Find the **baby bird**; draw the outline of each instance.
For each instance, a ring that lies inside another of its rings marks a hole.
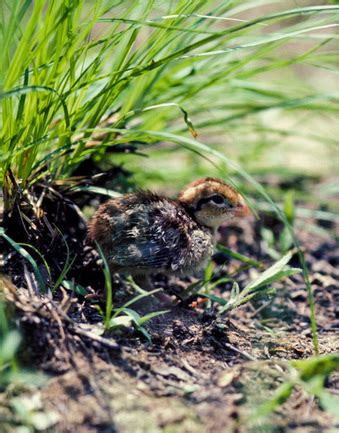
[[[149,274],[156,273],[190,275],[204,267],[213,252],[216,240],[216,231],[221,224],[234,218],[247,216],[250,212],[241,195],[232,187],[221,180],[210,177],[205,177],[189,184],[180,193],[177,199],[173,200],[150,192],[139,192],[127,194],[119,198],[112,199],[101,205],[89,223],[88,230],[89,239],[99,243],[109,263],[112,273],[130,273],[137,283],[146,289],[151,289]]]

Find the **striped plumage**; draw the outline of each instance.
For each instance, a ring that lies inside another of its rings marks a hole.
[[[216,229],[223,222],[235,217],[248,215],[248,210],[240,194],[231,187],[220,180],[212,178],[204,178],[190,184],[180,192],[177,201],[148,192],[139,192],[127,194],[119,198],[110,200],[101,205],[89,224],[88,234],[92,241],[96,240],[101,246],[109,262],[112,272],[123,273],[130,273],[134,276],[146,275],[156,272],[190,274],[203,267],[213,252]]]
[[[100,207],[90,225],[89,233],[91,239],[97,240],[102,247],[114,271],[119,272],[130,272],[134,273],[138,270],[143,273],[158,271],[187,273],[201,265],[213,253],[214,238],[212,229],[198,224],[189,214],[185,208],[175,201],[146,192],[140,192],[133,194],[128,194],[121,198],[109,201]]]

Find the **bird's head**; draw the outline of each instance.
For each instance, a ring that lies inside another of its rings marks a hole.
[[[211,228],[215,229],[223,223],[237,217],[244,217],[250,214],[250,211],[241,195],[231,186],[216,178],[207,177],[198,180],[186,186],[180,193],[178,197],[179,202],[189,210],[197,222]]]

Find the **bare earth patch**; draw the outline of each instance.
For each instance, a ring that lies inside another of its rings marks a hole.
[[[155,318],[146,326],[152,338],[151,343],[132,328],[101,335],[96,333],[100,318],[92,301],[64,289],[52,301],[34,293],[34,288],[16,290],[7,279],[3,279],[5,296],[10,303],[15,304],[26,343],[21,361],[46,372],[49,379],[39,391],[26,391],[27,395],[39,393],[41,403],[40,412],[55,414],[50,429],[58,433],[76,432],[85,433],[99,432],[168,433],[276,431],[318,432],[339,430],[339,421],[323,411],[317,400],[297,386],[291,397],[273,413],[258,421],[251,418],[253,411],[274,395],[276,389],[282,384],[287,373],[287,360],[308,358],[313,354],[307,297],[301,275],[281,285],[274,298],[259,300],[241,307],[224,316],[217,316],[215,308],[194,308],[180,304],[164,315]],[[338,287],[335,283],[338,272],[335,266],[335,242],[301,232],[300,239],[307,248],[307,259],[316,300],[320,353],[339,352]],[[223,243],[253,258],[267,260],[255,241],[259,228],[245,225],[231,226],[221,234]],[[160,309],[156,301],[148,298],[132,308],[143,313]],[[334,372],[326,383],[328,390],[335,395],[339,393],[339,376]],[[170,282],[157,278],[154,285],[167,284],[170,289],[177,285],[176,281]],[[244,270],[239,277],[240,283],[249,278],[249,270]],[[225,269],[236,268],[240,264],[232,259]],[[10,413],[5,400],[0,405],[1,411]],[[219,287],[219,296],[227,292],[227,287]],[[215,270],[221,274],[224,268],[220,267]],[[16,431],[7,426],[7,431]]]

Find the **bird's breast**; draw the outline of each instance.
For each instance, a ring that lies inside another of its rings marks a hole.
[[[215,244],[215,239],[212,233],[207,230],[197,229],[187,235],[189,242],[189,248],[183,252],[184,258],[183,256],[182,264],[181,273],[186,274],[191,274],[203,268],[213,253]]]

